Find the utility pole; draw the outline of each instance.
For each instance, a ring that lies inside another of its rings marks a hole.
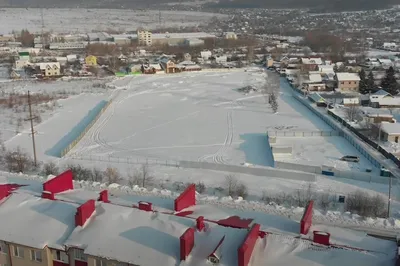
[[[45,27],[44,23],[43,8],[40,9],[41,15],[41,38],[42,48],[44,52],[45,47],[46,43],[45,45],[44,34],[44,27]]]
[[[28,91],[28,96],[29,114],[29,118],[25,119],[25,121],[28,121],[29,119],[31,126],[31,132],[33,148],[34,161],[34,165],[36,168],[37,164],[36,150],[35,141],[35,133],[33,125],[33,120],[38,117],[32,115],[31,99],[30,95],[30,91]]]
[[[388,203],[387,218],[391,217],[390,216],[390,210],[391,200],[391,196],[392,180],[392,176],[389,176],[389,188],[388,199]]]

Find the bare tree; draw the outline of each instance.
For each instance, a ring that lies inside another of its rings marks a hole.
[[[199,181],[196,185],[196,191],[201,194],[202,192],[203,194],[206,190],[206,187],[204,183],[200,181],[200,183]]]
[[[50,163],[45,163],[43,166],[43,174],[47,176],[50,175],[57,175],[59,174],[59,170],[57,166],[54,162],[48,162]]]
[[[154,178],[151,174],[148,164],[142,164],[140,168],[134,170],[132,175],[129,176],[129,178],[128,182],[130,186],[134,186],[137,185],[145,188],[145,187],[149,186],[153,183],[154,179]]]
[[[345,111],[345,115],[348,120],[352,122],[359,121],[361,117],[361,112],[359,107],[355,105],[352,105],[344,109]]]
[[[104,172],[104,176],[108,183],[109,184],[117,183],[117,184],[121,181],[121,177],[119,172],[118,169],[110,167],[108,167]]]
[[[239,183],[236,190],[236,194],[244,199],[246,199],[248,196],[248,189],[246,185],[242,183]]]
[[[238,181],[236,177],[233,175],[227,175],[225,178],[225,180],[224,187],[226,191],[229,196],[235,196],[236,194],[236,190],[238,185]]]
[[[20,116],[17,120],[16,129],[16,134],[19,134],[22,127],[22,119]]]
[[[103,171],[100,170],[96,168],[93,169],[92,181],[97,182],[102,182],[104,178],[104,174]]]
[[[274,113],[277,113],[278,109],[279,105],[278,107],[278,102],[276,96],[275,97],[275,92],[271,92],[273,93],[270,93],[269,98],[269,102]]]
[[[8,151],[5,153],[5,157],[4,159],[8,169],[11,172],[22,172],[22,173],[31,168],[33,164],[31,158],[25,153],[20,150],[19,146],[16,150],[12,151]]]

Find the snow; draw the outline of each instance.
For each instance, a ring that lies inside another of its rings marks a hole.
[[[179,260],[179,237],[185,232],[187,228],[194,225],[194,221],[174,216],[165,215],[158,213],[146,212],[131,208],[99,203],[96,207],[95,217],[88,222],[84,227],[77,227],[69,237],[65,244],[68,246],[83,249],[85,254],[107,258],[108,259],[131,263],[137,265],[175,265]]]
[[[204,161],[218,163],[240,165],[247,163],[264,166],[271,165],[265,151],[268,147],[265,131],[270,130],[279,130],[284,127],[290,130],[328,130],[328,126],[318,119],[292,97],[283,92],[279,101],[279,114],[274,114],[259,91],[245,96],[236,90],[249,84],[259,88],[264,82],[266,73],[260,72],[228,71],[215,73],[188,73],[176,75],[148,75],[127,77],[113,83],[118,88],[127,88],[121,91],[107,110],[78,145],[69,154],[75,158],[92,156],[137,159],[178,160]]]
[[[400,135],[400,125],[399,123],[395,123],[383,122],[381,123],[382,131],[383,131],[390,135]]]
[[[135,31],[141,26],[145,24],[148,29],[159,28],[159,10],[148,10],[144,11],[127,9],[109,9],[59,8],[51,8],[49,9],[43,9],[43,18],[45,30],[60,33],[80,32],[87,33],[94,31],[105,31],[111,28],[123,31]],[[34,32],[40,32],[42,26],[41,19],[41,9],[37,8],[2,8],[0,11],[0,33],[5,34],[9,34],[11,30],[19,31],[23,29],[27,29]],[[187,26],[197,26],[198,24],[208,22],[213,16],[224,18],[228,16],[215,13],[180,11],[167,11],[161,10],[161,15],[164,27]],[[84,23],[81,22],[84,17]]]
[[[46,246],[57,249],[63,250],[63,243],[75,227],[75,223],[74,216],[76,209],[79,205],[71,203],[46,200],[28,193],[23,193],[17,192],[12,195],[0,205],[0,215],[1,219],[0,234],[0,239],[7,242],[15,243],[39,249],[43,249]]]
[[[100,94],[84,94],[57,101],[64,107],[59,109],[48,119],[35,127],[36,134],[35,135],[37,158],[41,161],[45,161],[54,157],[47,155],[50,149],[55,145],[73,128],[79,123],[83,117],[101,101],[104,100],[105,96]],[[10,149],[20,147],[33,157],[32,145],[32,141],[30,133],[30,129],[27,128],[19,134],[6,141],[5,146]]]
[[[293,147],[292,155],[280,156],[274,159],[279,161],[318,166],[324,165],[333,166],[338,169],[364,172],[368,168],[372,168],[375,172],[379,171],[375,167],[371,166],[370,162],[357,150],[353,146],[349,144],[347,140],[338,136],[331,136],[329,137],[300,137],[296,138],[286,137],[276,137],[276,145],[288,145]],[[361,161],[358,163],[345,162],[340,160],[345,155],[359,156]]]
[[[260,223],[263,230],[271,233],[265,240],[259,239],[252,260],[254,265],[264,265],[267,261],[269,265],[334,265],[340,261],[342,265],[354,265],[354,261],[362,261],[364,265],[383,265],[394,258],[397,250],[394,242],[373,238],[361,232],[324,225],[314,224],[311,229],[331,233],[331,244],[342,245],[368,250],[362,252],[346,249],[330,248],[312,245],[308,239],[298,239],[299,223],[291,219],[301,217],[304,208],[293,208],[291,211],[282,207],[264,205],[264,211],[257,211],[260,206],[243,200],[221,199],[218,205],[205,198],[198,201],[199,205],[187,209],[193,211],[193,217],[204,216],[208,219],[215,220],[223,219],[236,215],[241,217],[254,219],[253,223]],[[129,263],[144,265],[177,265],[179,261],[179,238],[185,230],[196,223],[193,219],[174,216],[167,214],[140,211],[129,206],[117,206],[116,196],[109,199],[115,204],[98,203],[93,217],[82,227],[70,228],[61,239],[67,247],[82,248],[86,254]],[[24,221],[26,216],[21,217],[21,213],[31,216],[30,225],[46,227],[46,234],[39,236],[47,239],[38,242],[47,244],[51,248],[64,249],[57,246],[51,245],[50,234],[56,227],[57,237],[66,225],[61,226],[48,217],[58,217],[62,222],[69,214],[70,220],[65,222],[73,227],[73,219],[76,208],[80,203],[96,196],[94,192],[82,189],[61,193],[56,196],[64,202],[44,200],[31,195],[29,191],[21,189],[0,206],[0,215],[14,207],[13,212],[18,214],[19,220],[12,224],[13,228]],[[205,258],[214,248],[221,238],[225,235],[225,240],[222,249],[222,266],[236,265],[236,253],[248,231],[222,227],[210,222],[206,222],[206,231],[202,233],[195,232],[195,247],[187,260],[178,265],[206,265]],[[32,227],[23,227],[30,232],[21,231],[22,236],[14,242],[34,247],[43,248],[31,242],[39,240],[35,237],[28,239],[32,234]],[[40,205],[47,216],[45,220],[41,220],[43,213],[38,214],[32,204],[39,203],[55,206],[50,208]],[[148,192],[153,198],[150,202],[165,200],[154,192]],[[149,197],[139,193],[131,191],[131,195],[143,200]],[[287,219],[277,213],[286,211],[291,214]],[[16,233],[8,227],[1,227],[3,231]],[[66,203],[65,199],[79,203],[77,204]],[[67,211],[63,208],[70,205],[71,210]],[[313,220],[318,221],[318,211]],[[110,192],[116,194],[119,188]],[[35,234],[44,233],[38,229]],[[13,216],[8,211],[6,217]],[[60,209],[59,204],[64,207]]]
[[[336,74],[338,81],[359,81],[360,79],[360,77],[355,73],[336,73]]]

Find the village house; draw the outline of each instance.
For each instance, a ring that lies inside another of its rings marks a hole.
[[[89,66],[96,66],[97,64],[97,57],[92,55],[88,55],[85,59],[85,64]]]
[[[338,89],[343,92],[350,91],[358,91],[360,78],[357,73],[336,73],[337,84]]]
[[[302,66],[301,65],[302,70],[307,71],[313,71],[318,69],[318,66],[323,64],[323,63],[321,58],[301,58],[301,62]]]
[[[389,93],[382,89],[371,95],[370,96],[370,103],[371,107],[377,108],[386,107],[400,107],[400,97],[394,97]]]
[[[201,69],[201,67],[194,62],[190,61],[184,61],[176,65],[176,66],[179,70],[183,72],[190,71],[200,71]]]
[[[46,63],[41,63],[35,64],[40,67],[39,68],[41,73],[44,77],[53,77],[60,76],[60,63],[58,62],[48,62]]]
[[[320,73],[318,72],[311,72],[303,79],[302,83],[304,88],[309,91],[324,91],[326,88],[325,84],[322,82],[322,78]]]
[[[160,60],[160,64],[162,68],[165,72],[166,73],[176,73],[176,65],[173,61],[168,58],[163,58]]]
[[[381,125],[380,132],[381,130],[380,139],[382,141],[386,141],[398,143],[399,142],[400,134],[400,123],[395,123],[383,122],[379,125]]]
[[[375,114],[367,114],[366,117],[367,122],[376,124],[384,122],[392,123],[396,123],[396,120],[395,120],[393,115],[389,114],[385,114],[375,113],[377,114],[373,113]]]
[[[224,37],[225,39],[236,40],[238,38],[236,34],[237,33],[231,32],[226,32],[224,33]]]
[[[343,101],[343,105],[347,107],[353,106],[357,106],[361,103],[360,102],[359,98],[344,98]]]

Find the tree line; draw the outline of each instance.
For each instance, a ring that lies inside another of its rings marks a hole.
[[[396,79],[395,75],[395,71],[393,67],[391,67],[386,70],[385,77],[381,80],[380,87],[389,93],[393,95],[397,95],[398,94],[400,89],[400,85]],[[360,80],[359,85],[359,92],[362,94],[367,94],[371,92],[375,92],[378,88],[378,87],[375,83],[375,79],[372,71],[371,71],[367,74],[363,68],[359,73]]]

